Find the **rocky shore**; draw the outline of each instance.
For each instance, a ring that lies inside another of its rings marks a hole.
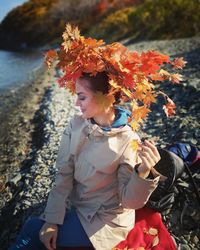
[[[13,126],[11,137],[15,137],[22,130],[27,137],[25,145],[27,147],[21,160],[17,161],[20,157],[18,152],[12,155],[16,157],[14,161],[12,169],[8,170],[4,182],[2,180],[1,199],[0,230],[1,234],[0,239],[0,245],[2,250],[7,249],[9,244],[13,241],[21,226],[28,216],[33,216],[38,215],[43,211],[46,199],[54,180],[56,170],[54,165],[58,150],[60,139],[65,126],[69,120],[77,111],[74,107],[74,99],[65,89],[59,89],[56,83],[56,72],[52,71],[43,75],[42,86],[40,92],[35,91],[33,96],[40,96],[32,107],[28,120],[23,114],[23,104],[21,107],[21,118],[9,126]],[[188,63],[183,71],[184,79],[183,83],[179,85],[164,84],[161,86],[175,102],[177,106],[177,116],[169,119],[165,117],[161,109],[161,105],[155,104],[154,110],[147,120],[143,129],[140,133],[142,136],[154,138],[158,146],[162,147],[173,142],[182,141],[191,142],[196,145],[199,145],[200,139],[200,90],[200,37],[193,38],[168,41],[149,41],[132,44],[128,40],[123,43],[133,50],[144,50],[155,49],[173,56],[183,56]],[[181,250],[200,249],[200,206],[196,199],[195,194],[192,189],[177,198],[170,214],[166,215],[164,219],[169,230],[174,237]],[[13,150],[17,149],[23,135],[22,134],[16,138],[18,144],[14,144]],[[5,143],[4,147],[11,146],[13,141]],[[200,173],[197,173],[197,179],[200,187]]]

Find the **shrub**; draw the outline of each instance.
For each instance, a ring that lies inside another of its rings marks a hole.
[[[147,0],[144,4],[140,5],[135,11],[129,14],[129,26],[136,35],[136,37],[147,38],[172,38],[187,37],[196,35],[200,34],[200,6],[199,1],[195,0]]]

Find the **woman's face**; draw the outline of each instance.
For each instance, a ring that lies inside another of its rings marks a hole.
[[[89,88],[90,84],[91,83],[87,80],[83,79],[78,79],[76,83],[76,93],[77,95],[76,106],[79,106],[82,113],[82,117],[86,119],[93,118],[97,115],[99,115],[102,111],[102,106],[98,105],[97,101],[95,99],[95,95],[93,91]]]

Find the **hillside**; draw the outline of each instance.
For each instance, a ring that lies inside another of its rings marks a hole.
[[[107,42],[117,41],[131,36],[133,41],[141,40],[164,39],[182,38],[196,36],[200,35],[200,6],[199,1],[193,0],[128,0],[124,1],[114,0],[93,0],[83,1],[79,0],[75,1],[71,0],[67,1],[61,0],[30,0],[21,6],[16,8],[7,15],[0,25],[0,49],[14,50],[28,48],[33,48],[46,45],[50,46],[55,45],[60,42],[61,35],[64,30],[66,22],[70,22],[78,25],[84,35],[90,36],[98,38],[102,38]]]

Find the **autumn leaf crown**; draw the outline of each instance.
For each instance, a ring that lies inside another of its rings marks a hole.
[[[63,42],[58,51],[54,50],[49,50],[44,57],[49,68],[55,60],[56,62],[56,66],[62,70],[63,74],[58,80],[59,86],[69,89],[74,94],[76,81],[84,73],[88,73],[92,76],[94,76],[99,72],[107,72],[109,78],[110,90],[107,96],[110,100],[114,100],[113,96],[117,92],[121,91],[121,102],[128,102],[132,110],[132,114],[130,119],[130,123],[133,129],[136,130],[150,111],[150,107],[151,103],[155,102],[157,94],[162,94],[166,101],[166,103],[163,108],[167,116],[175,114],[175,104],[166,94],[158,90],[155,90],[154,82],[168,80],[175,84],[179,83],[182,79],[181,75],[177,73],[171,73],[163,68],[167,65],[171,65],[174,70],[182,69],[186,63],[182,58],[176,58],[172,61],[168,55],[162,54],[157,51],[147,51],[140,54],[135,51],[130,51],[124,46],[118,42],[106,45],[103,40],[98,40],[81,36],[78,28],[67,23],[63,36]]]

